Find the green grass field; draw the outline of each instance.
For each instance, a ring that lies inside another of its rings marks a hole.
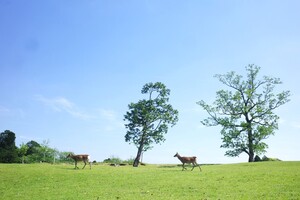
[[[129,166],[117,167],[113,167],[106,165],[94,165],[91,170],[87,167],[83,170],[74,170],[72,165],[28,164],[0,164],[0,199],[96,199],[195,199],[300,199],[300,162],[262,162],[258,163],[251,163],[216,165],[203,165],[201,174],[198,167],[193,170],[181,171],[181,166],[169,165],[149,165],[136,168]],[[79,167],[83,166],[81,162]]]

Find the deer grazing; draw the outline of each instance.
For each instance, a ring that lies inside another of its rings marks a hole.
[[[186,169],[184,165],[186,164],[184,163],[189,163],[187,164],[191,163],[193,166],[192,170],[191,171],[193,170],[195,166],[198,166],[200,170],[201,171],[202,171],[200,165],[197,164],[196,159],[198,157],[192,156],[194,157],[182,157],[177,153],[173,156],[176,157],[183,163],[182,168],[183,166],[182,171],[185,169]]]
[[[75,169],[79,169],[77,166],[77,162],[79,161],[83,161],[84,163],[84,165],[82,169],[84,169],[87,163],[89,163],[90,167],[91,170],[91,162],[89,162],[89,160],[90,156],[86,154],[78,155],[70,154],[66,157],[68,158],[72,158],[75,162]]]

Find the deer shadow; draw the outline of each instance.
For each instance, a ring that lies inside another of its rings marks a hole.
[[[158,168],[176,168],[182,165],[159,165]]]

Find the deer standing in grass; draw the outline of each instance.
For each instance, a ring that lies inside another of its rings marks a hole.
[[[79,161],[83,161],[84,163],[84,165],[82,169],[84,169],[87,163],[89,163],[90,167],[91,170],[91,162],[89,162],[89,160],[90,156],[86,154],[77,155],[71,154],[70,154],[66,157],[68,158],[72,158],[75,162],[75,169],[79,169],[77,166],[77,162]]]
[[[196,159],[198,157],[192,156],[194,157],[182,157],[177,153],[173,156],[176,157],[183,163],[182,168],[183,166],[182,171],[185,169],[186,169],[184,165],[186,164],[184,163],[189,163],[187,164],[191,163],[193,166],[192,170],[191,171],[193,170],[195,166],[198,166],[200,170],[201,171],[202,171],[200,165],[197,164]]]

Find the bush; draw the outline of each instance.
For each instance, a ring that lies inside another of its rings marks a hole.
[[[257,154],[254,159],[254,162],[258,162],[262,161],[262,160]]]
[[[129,164],[127,165],[132,165],[134,161],[134,158],[130,158],[126,160],[123,160],[117,157],[113,156],[110,158],[105,159],[104,158],[103,163],[114,164],[120,165],[124,165]]]
[[[108,158],[103,161],[103,163],[105,163],[118,164],[122,163],[122,160],[120,158],[113,156],[110,158]]]
[[[262,161],[269,161],[269,158],[268,157],[264,155],[262,158]]]
[[[263,156],[262,161],[282,161],[280,159],[276,158],[268,158],[267,156]]]
[[[128,165],[133,165],[135,159],[134,158],[130,158],[128,159],[123,161],[123,163],[130,164]]]

